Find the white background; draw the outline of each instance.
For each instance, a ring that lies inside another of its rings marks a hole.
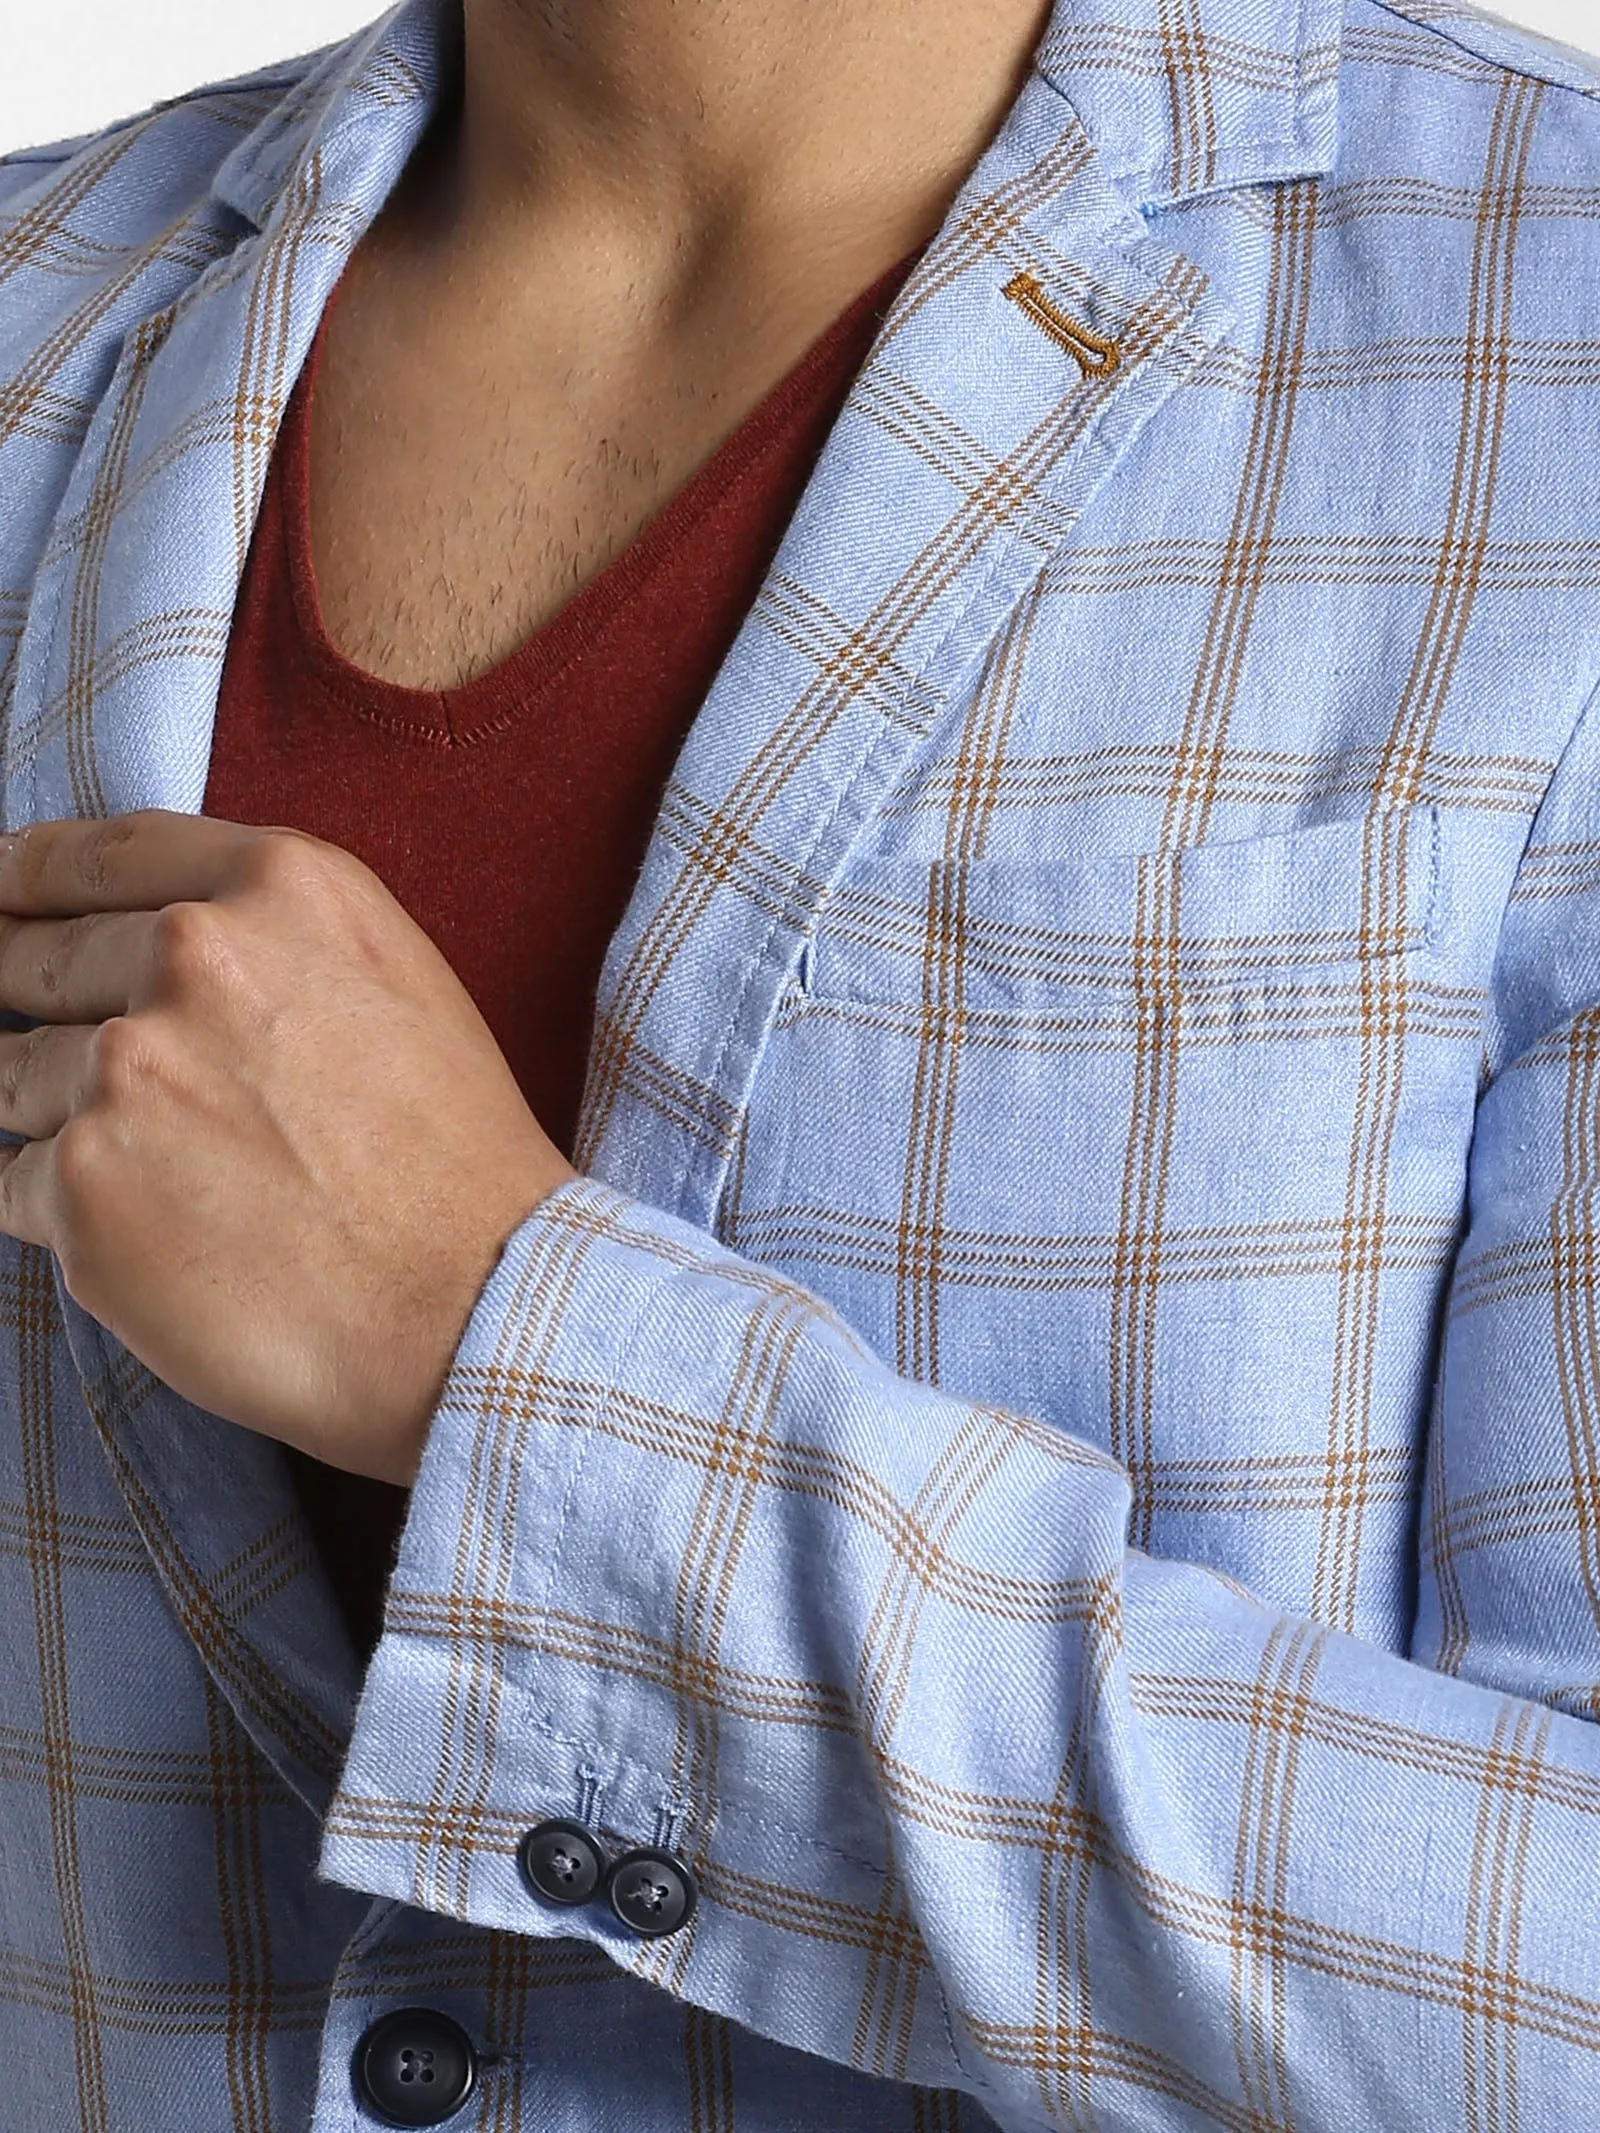
[[[384,0],[0,0],[0,151],[94,129],[189,87],[333,41],[383,11]],[[1600,0],[1496,0],[1496,12],[1556,38],[1600,51]]]

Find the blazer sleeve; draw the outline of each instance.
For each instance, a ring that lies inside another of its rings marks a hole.
[[[15,218],[22,196],[53,176],[72,144],[62,144],[54,147],[23,151],[0,157],[0,257],[4,256],[6,230]]]
[[[1600,1323],[1595,1280],[1600,1127],[1600,712],[1590,709],[1549,785],[1504,918],[1471,1156],[1467,1223],[1442,1322],[1411,1654],[1389,1652],[1270,1608],[1206,1568],[1129,1549],[1127,1474],[1082,1437],[901,1379],[817,1301],[685,1225],[587,1179],[562,1188],[511,1237],[463,1336],[436,1415],[321,1860],[349,1886],[514,1934],[588,1938],[629,1971],[792,2047],[897,2080],[968,2090],[1002,2128],[1523,2128],[1600,2125]],[[579,1814],[616,1844],[675,1847],[699,1876],[699,1908],[676,1936],[640,1940],[600,1907],[545,1909],[518,1876],[517,1841],[539,1819]]]

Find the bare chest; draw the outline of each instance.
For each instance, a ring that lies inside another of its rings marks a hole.
[[[514,326],[487,300],[444,301],[436,290],[408,303],[403,279],[352,281],[327,322],[311,414],[311,542],[325,625],[338,648],[369,672],[413,687],[455,687],[510,654],[614,559],[728,438],[801,353],[818,322],[804,315],[774,330],[744,334],[732,318],[673,335],[644,336],[552,287],[545,302],[520,302]]]
[[[497,662],[555,613],[633,537],[670,493],[685,448],[620,395],[609,409],[568,389],[536,362],[499,368],[489,360],[382,365],[355,351],[343,351],[322,369],[312,417],[312,547],[324,619],[335,645],[368,671],[417,687],[452,687]]]

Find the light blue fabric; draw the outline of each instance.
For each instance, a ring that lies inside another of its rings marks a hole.
[[[183,1403],[69,1298],[49,1254],[5,1243],[0,1452],[0,2119],[29,2133],[354,2133],[351,2049],[371,2019],[407,2003],[451,2012],[487,2056],[462,2124],[509,2133],[953,2133],[960,2127],[1569,2133],[1600,2122],[1600,1353],[1594,1279],[1600,1099],[1600,77],[1574,55],[1434,0],[1058,0],[1033,72],[888,319],[678,765],[604,976],[574,1183],[516,1229],[462,1336],[419,1475],[379,1650],[362,1680],[275,1448]],[[426,123],[438,69],[436,17],[416,3],[337,51],[0,169],[0,661],[6,822],[201,804],[230,612],[277,423],[328,293]],[[514,1866],[520,1834],[548,1815],[586,1818],[607,1847],[668,1843],[700,1876],[693,1926],[660,1942],[532,1900]],[[1117,345],[1109,374],[1079,366],[1061,322]]]

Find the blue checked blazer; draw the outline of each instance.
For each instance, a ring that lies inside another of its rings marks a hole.
[[[50,1254],[6,1240],[0,1255],[0,2114],[6,2133],[357,2133],[351,2050],[377,2015],[416,2004],[459,2020],[485,2062],[459,2125],[501,2133],[1024,2133],[1024,2129],[1584,2133],[1600,2105],[1600,72],[1448,0],[1058,0],[1023,88],[887,319],[679,761],[604,974],[573,1182],[516,1228],[475,1305],[433,1422],[373,1663],[357,1666],[275,1447],[181,1401],[73,1301]],[[441,67],[433,0],[414,0],[347,45],[0,166],[0,698],[5,822],[200,806],[230,613],[277,422],[327,295],[428,119]],[[583,1820],[606,1847],[675,1846],[702,1892],[684,1932],[641,1941],[603,1910],[541,1907],[516,1871],[519,1837],[547,1816]]]

